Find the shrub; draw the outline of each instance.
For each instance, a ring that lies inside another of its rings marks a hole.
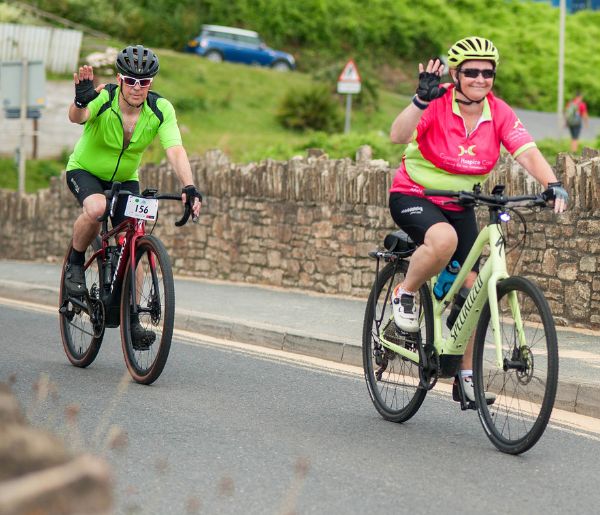
[[[286,128],[298,130],[305,130],[309,129],[328,132],[335,132],[340,130],[342,126],[342,115],[338,104],[326,86],[318,85],[302,90],[296,88],[289,90],[283,99],[277,113],[277,119]]]

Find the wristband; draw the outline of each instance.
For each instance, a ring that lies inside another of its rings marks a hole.
[[[421,110],[425,110],[428,106],[429,104],[422,103],[418,98],[416,94],[412,97],[412,102],[415,106]]]
[[[201,203],[203,199],[201,194],[196,188],[194,185],[187,185],[182,189],[182,193],[185,193],[187,198],[187,202],[191,204],[192,206],[194,202],[193,200],[194,198],[198,198]]]

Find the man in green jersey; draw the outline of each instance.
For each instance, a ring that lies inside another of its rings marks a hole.
[[[83,208],[74,225],[73,236],[73,248],[65,275],[65,285],[70,295],[82,295],[86,290],[84,268],[85,251],[98,234],[101,226],[97,218],[103,214],[106,207],[106,199],[103,193],[115,181],[121,182],[124,189],[139,194],[138,168],[143,153],[158,134],[169,162],[183,185],[182,202],[190,202],[194,218],[199,215],[202,197],[194,185],[192,171],[182,141],[173,106],[170,102],[150,90],[150,86],[159,69],[158,57],[149,49],[139,45],[126,47],[119,53],[116,62],[118,84],[101,84],[95,89],[93,83],[93,67],[81,66],[78,73],[74,73],[75,97],[68,114],[70,122],[84,125],[84,131],[68,161],[66,178],[68,186]],[[119,224],[124,218],[124,205],[111,220],[114,227]]]

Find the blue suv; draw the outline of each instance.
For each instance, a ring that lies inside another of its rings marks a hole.
[[[295,61],[293,56],[287,53],[269,48],[261,39],[257,32],[229,27],[213,25],[203,25],[201,33],[198,37],[188,42],[185,51],[197,54],[215,62],[228,61],[255,65],[268,66],[279,71],[289,71],[295,69]]]

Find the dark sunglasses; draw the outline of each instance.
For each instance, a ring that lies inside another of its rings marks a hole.
[[[494,69],[484,69],[470,68],[467,68],[459,70],[465,77],[475,79],[481,74],[484,79],[490,79],[494,78],[496,73]]]
[[[138,79],[133,77],[125,76],[121,75],[121,78],[126,85],[131,87],[135,87],[136,84],[139,84],[141,88],[146,88],[150,86],[153,80],[153,78],[144,78]]]

